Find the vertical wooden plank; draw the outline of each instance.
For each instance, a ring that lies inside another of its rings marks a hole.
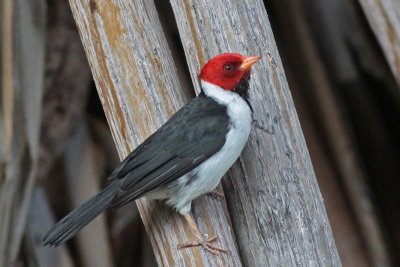
[[[74,15],[104,109],[121,158],[125,157],[137,145],[153,132],[179,108],[188,101],[181,90],[175,67],[160,24],[153,1],[137,0],[115,0],[111,1],[99,0],[80,1],[69,0]],[[241,264],[221,203],[209,198],[202,198],[195,202],[193,208],[197,222],[203,232],[220,235],[219,244],[230,249],[231,254],[211,255],[200,248],[177,250],[178,243],[194,239],[181,217],[164,206],[157,203],[144,200],[137,201],[138,206],[158,262],[159,266],[240,266]]]
[[[45,18],[46,4],[44,0],[27,1],[23,0],[16,1],[5,1],[1,3],[2,32],[1,45],[2,71],[1,75],[2,85],[2,100],[0,126],[1,133],[0,180],[0,265],[9,266],[17,264],[22,240],[27,219],[29,206],[34,188],[37,166],[42,99],[42,94],[44,70],[45,31],[46,27]]]
[[[16,197],[20,198],[18,205],[14,207],[15,215],[13,225],[14,234],[10,242],[10,254],[12,262],[16,261],[21,245],[31,199],[36,181],[39,153],[39,146],[41,123],[41,117],[44,76],[45,45],[46,35],[46,17],[47,3],[43,0],[19,0],[14,1],[15,7],[14,33],[15,49],[14,55],[15,69],[14,77],[15,81],[15,85],[13,89],[15,93],[15,113],[13,113],[15,126],[19,125],[19,129],[15,127],[15,133],[13,137],[21,146],[19,147],[22,161],[19,167],[20,174],[14,177],[20,180],[22,187],[16,190],[20,190]],[[16,136],[18,130],[22,135],[23,140],[18,140]]]
[[[249,141],[237,163],[233,167],[224,183],[229,208],[243,262],[247,266],[341,266],[326,213],[307,149],[270,26],[265,8],[261,0],[227,1],[171,0],[193,80],[196,79],[196,69],[210,57],[222,52],[238,52],[249,55],[261,55],[264,59],[255,67],[251,84],[251,101],[254,111],[254,126]]]

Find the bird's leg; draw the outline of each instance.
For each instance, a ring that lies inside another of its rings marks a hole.
[[[217,199],[215,200],[221,201],[225,198],[224,195],[225,194],[220,192],[216,189],[214,189],[214,190],[207,193],[207,195],[212,196],[210,197]]]
[[[185,243],[178,244],[178,249],[186,248],[188,247],[201,246],[207,251],[213,254],[219,254],[219,252],[224,252],[228,254],[229,250],[210,244],[217,239],[217,235],[213,236],[214,237],[209,238],[205,236],[203,237],[200,232],[196,224],[196,223],[190,214],[185,214],[184,216],[194,235],[195,235],[197,239],[198,240]]]

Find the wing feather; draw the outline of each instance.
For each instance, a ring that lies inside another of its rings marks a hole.
[[[157,131],[128,156],[116,169],[113,173],[112,179],[118,179],[122,181],[120,192],[113,202],[113,207],[119,207],[157,188],[168,184],[178,179],[195,168],[208,158],[219,150],[224,145],[229,126],[229,118],[226,112],[226,107],[219,104],[203,95],[201,95],[180,110]]]

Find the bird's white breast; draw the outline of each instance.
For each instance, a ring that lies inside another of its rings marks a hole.
[[[219,103],[226,106],[228,115],[230,119],[229,131],[226,137],[226,141],[221,150],[212,156],[188,174],[177,180],[177,184],[170,187],[171,191],[169,192],[164,191],[152,196],[152,198],[167,198],[167,203],[175,208],[182,214],[190,212],[191,201],[201,195],[211,191],[216,188],[222,177],[234,163],[239,156],[247,141],[251,127],[251,111],[249,106],[237,93],[225,90],[212,84],[202,81],[201,83],[204,93]],[[190,185],[187,185],[188,180],[195,174],[197,178],[190,181]]]

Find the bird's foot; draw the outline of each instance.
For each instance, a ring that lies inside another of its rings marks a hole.
[[[206,194],[210,196],[212,196],[210,197],[217,199],[215,200],[221,201],[225,198],[223,193],[220,192],[216,190],[214,190],[208,193]]]
[[[215,241],[217,238],[217,236],[214,236],[210,238],[207,238],[207,235],[200,240],[193,241],[185,243],[178,244],[178,249],[181,249],[189,247],[201,246],[207,251],[215,255],[218,255],[220,252],[229,253],[229,250],[218,246],[212,245],[211,242]]]

